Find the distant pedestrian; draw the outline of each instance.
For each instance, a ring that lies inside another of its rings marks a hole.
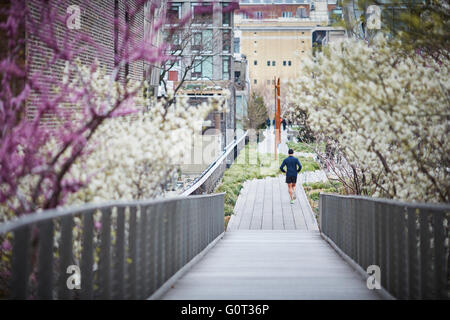
[[[273,129],[274,127],[274,133],[275,131],[275,117],[272,121]]]
[[[295,199],[295,189],[297,178],[298,173],[301,171],[302,167],[300,161],[295,157],[293,155],[294,152],[292,148],[288,150],[289,157],[285,158],[280,166],[280,170],[284,173],[286,173],[286,182],[288,185],[288,190],[290,197],[290,203],[293,204]],[[286,165],[287,171],[283,170]]]
[[[284,118],[282,119],[283,131],[287,130],[286,129],[286,120]]]
[[[271,119],[267,118],[266,123],[267,129],[270,129],[270,120]]]

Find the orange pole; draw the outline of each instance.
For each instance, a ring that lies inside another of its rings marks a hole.
[[[278,78],[276,82],[277,82],[276,89],[276,107],[275,122],[276,128],[275,126],[276,134],[276,142],[278,145],[281,141],[280,131],[281,121],[281,112],[280,107],[281,109],[280,100],[280,78]]]

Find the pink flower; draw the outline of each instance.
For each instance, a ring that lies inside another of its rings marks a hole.
[[[10,251],[12,249],[12,245],[11,244],[8,240],[4,240],[1,247],[2,249],[2,251]]]

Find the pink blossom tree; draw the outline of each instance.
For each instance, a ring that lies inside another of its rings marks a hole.
[[[117,91],[111,105],[99,104],[94,92],[87,85],[75,88],[63,79],[63,65],[73,65],[79,59],[88,56],[92,58],[81,63],[90,65],[92,73],[102,65],[96,60],[112,48],[95,40],[92,33],[67,28],[72,16],[65,10],[71,4],[65,1],[30,1],[12,0],[0,8],[1,21],[0,28],[3,49],[0,54],[0,79],[2,89],[0,93],[0,206],[10,217],[58,206],[63,203],[67,195],[77,191],[85,182],[70,178],[68,174],[75,161],[90,151],[86,147],[88,141],[104,120],[137,111],[132,102],[133,98],[143,93],[142,86],[130,88],[124,74],[132,63],[159,64],[171,58],[165,54],[168,44],[159,44],[155,41],[163,26],[164,14],[152,20],[151,26],[143,36],[143,31],[133,27],[133,21],[144,14],[151,19],[156,13],[165,11],[159,0],[148,1],[142,0],[119,1],[125,12],[125,21],[121,20],[116,0],[114,11],[105,13],[115,31],[114,62],[109,71],[112,76],[111,91]],[[56,149],[49,150],[46,146],[51,139],[56,140]],[[78,7],[89,8],[92,2],[82,0]],[[68,77],[73,79],[75,70],[68,69]],[[85,53],[96,52],[96,57]],[[36,69],[38,59],[40,67]]]

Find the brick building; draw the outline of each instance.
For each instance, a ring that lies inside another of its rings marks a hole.
[[[28,8],[30,13],[28,23],[32,21],[42,21],[45,13],[54,10],[63,18],[70,6],[79,6],[80,28],[71,29],[64,21],[58,21],[49,25],[41,24],[38,37],[32,34],[26,36],[26,60],[29,65],[29,72],[33,74],[40,72],[44,77],[42,82],[45,82],[45,77],[62,80],[63,71],[65,66],[65,61],[53,55],[66,46],[73,46],[73,50],[79,50],[83,48],[76,56],[82,64],[89,65],[96,59],[107,74],[111,74],[117,65],[117,61],[127,48],[121,45],[124,37],[124,26],[128,25],[134,40],[139,41],[151,30],[154,17],[150,17],[149,11],[150,0],[143,6],[138,7],[138,0],[98,0],[94,1],[76,0],[64,1],[28,1]],[[118,73],[118,81],[124,83],[127,78],[135,80],[147,80],[151,88],[147,94],[153,95],[157,88],[157,70],[151,67],[141,60],[121,66]],[[42,99],[38,92],[32,92],[28,105],[27,114],[32,117],[36,104]],[[79,38],[83,34],[93,41],[86,41]],[[114,22],[116,18],[120,22],[117,28]],[[160,36],[156,36],[154,45],[160,40]],[[56,51],[52,46],[58,47]]]

